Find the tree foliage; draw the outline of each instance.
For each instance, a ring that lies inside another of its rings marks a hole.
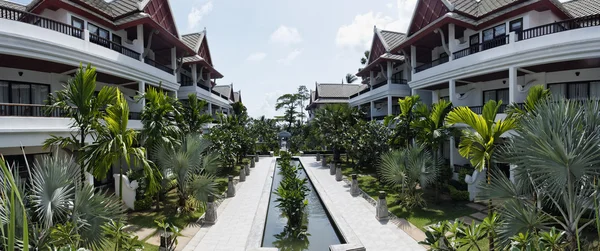
[[[373,121],[367,122],[362,120],[352,126],[348,133],[348,141],[345,143],[348,154],[352,159],[357,161],[357,167],[361,169],[372,171],[376,171],[377,164],[381,155],[389,150],[389,146],[387,143],[389,136],[389,129],[380,123]]]
[[[313,122],[317,128],[325,146],[333,150],[335,160],[339,162],[339,151],[343,149],[347,141],[349,136],[348,134],[350,130],[363,116],[362,112],[355,107],[351,107],[347,104],[329,104],[317,111]]]

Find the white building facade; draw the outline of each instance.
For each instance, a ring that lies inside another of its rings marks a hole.
[[[140,115],[143,108],[143,101],[137,102],[134,97],[145,92],[150,86],[161,89],[174,97],[187,98],[188,93],[193,93],[210,104],[207,109],[218,111],[230,109],[234,98],[212,91],[217,79],[224,77],[213,66],[206,38],[206,31],[185,35],[179,34],[172,15],[168,0],[129,0],[108,2],[100,1],[58,0],[35,0],[26,6],[0,0],[0,152],[8,161],[23,161],[23,150],[30,161],[50,152],[41,148],[44,140],[52,135],[67,136],[71,133],[70,125],[71,120],[58,110],[49,114],[44,111],[49,94],[63,89],[64,84],[80,66],[90,64],[96,68],[98,90],[103,86],[115,86],[123,92],[130,106],[130,128],[141,129]]]

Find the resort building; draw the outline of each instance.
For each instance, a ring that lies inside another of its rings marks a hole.
[[[317,110],[323,107],[327,104],[349,104],[350,96],[356,93],[361,87],[361,85],[352,84],[334,83],[319,83],[315,82],[315,91],[311,90],[310,101],[306,108],[308,112],[310,121],[315,115]]]
[[[349,103],[356,105],[370,104],[370,110],[377,109],[379,103],[383,103],[381,109],[395,115],[395,97],[401,97],[409,94],[405,84],[425,100],[430,99],[434,103],[441,99],[449,100],[456,106],[467,106],[477,113],[481,113],[483,104],[490,100],[502,101],[499,118],[504,118],[506,105],[511,103],[522,104],[532,86],[542,85],[551,90],[553,95],[579,100],[600,99],[600,26],[600,0],[575,0],[562,3],[554,0],[483,0],[479,1],[465,0],[421,0],[417,3],[406,34],[385,31],[376,29],[368,65],[358,73],[370,87],[362,87],[362,91],[352,97]],[[459,139],[452,139],[444,148],[445,155],[457,173],[468,160],[460,156],[457,149]],[[501,167],[509,175],[509,163]],[[429,96],[423,96],[424,92],[429,92]]]
[[[398,100],[406,96],[411,96],[411,90],[407,84],[411,79],[411,70],[408,63],[402,53],[393,53],[392,49],[404,42],[406,38],[406,34],[397,32],[378,29],[375,27],[368,60],[366,66],[359,71],[356,75],[362,78],[362,84],[357,92],[351,95],[349,102],[351,106],[358,107],[365,112],[367,119],[376,120],[381,120],[388,115],[395,115],[399,114]],[[423,92],[422,96],[430,95],[430,92]]]
[[[0,153],[10,161],[22,159],[21,147],[30,161],[40,154],[49,154],[48,150],[43,150],[41,145],[50,135],[69,136],[71,132],[69,126],[71,122],[60,110],[49,114],[45,112],[45,104],[49,94],[63,89],[63,85],[81,65],[91,64],[97,71],[97,86],[117,86],[124,94],[131,109],[129,127],[141,130],[140,114],[144,105],[144,100],[137,102],[133,97],[146,91],[150,86],[164,90],[171,96],[187,99],[187,93],[193,93],[210,104],[209,109],[213,111],[228,110],[234,101],[234,93],[225,95],[213,89],[216,80],[224,76],[214,68],[206,37],[206,31],[180,36],[174,21],[168,0],[126,0],[110,1],[58,0],[34,0],[27,6],[0,0]]]

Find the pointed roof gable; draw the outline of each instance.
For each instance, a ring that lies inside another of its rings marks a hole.
[[[367,65],[378,59],[380,57],[386,54],[399,45],[406,39],[406,34],[399,32],[377,29],[375,26],[374,31],[374,35],[372,44]]]
[[[412,35],[419,30],[425,27],[434,21],[448,13],[452,7],[446,0],[419,0],[415,8],[409,27],[408,31],[408,35]],[[468,0],[474,2],[476,0]]]
[[[182,35],[182,39],[187,46],[195,51],[197,54],[199,56],[212,66],[213,65],[212,60],[210,53],[206,36],[206,30],[198,33],[194,33]]]
[[[151,19],[153,20],[170,33],[176,37],[180,37],[179,36],[175,22],[173,17],[171,8],[168,0],[150,0],[143,9],[144,12],[150,15]]]

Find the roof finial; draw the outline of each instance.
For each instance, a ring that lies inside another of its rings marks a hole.
[[[377,28],[375,24],[374,26],[374,32],[378,31],[377,30]]]
[[[205,26],[203,30],[204,34],[206,34],[206,28]]]

